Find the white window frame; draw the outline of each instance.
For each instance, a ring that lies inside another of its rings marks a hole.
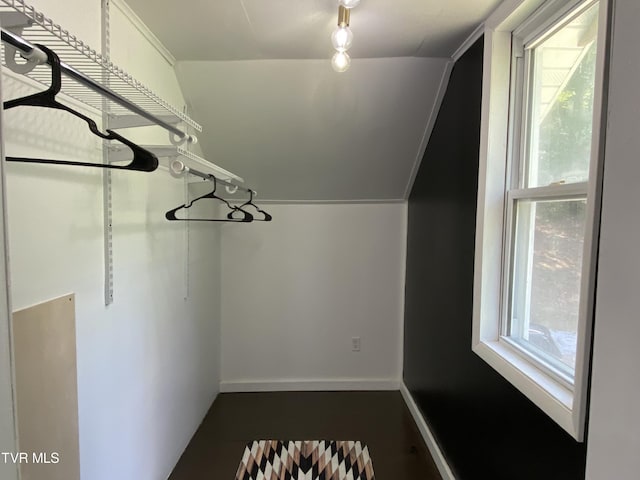
[[[536,194],[543,196],[552,192],[562,196],[587,195],[585,240],[584,244],[575,372],[573,386],[522,353],[513,343],[502,337],[502,313],[505,307],[504,291],[505,263],[508,259],[507,212],[510,198],[524,193],[515,189],[507,194],[512,185],[510,167],[511,143],[520,141],[519,134],[511,128],[510,118],[514,111],[509,97],[512,92],[512,46],[513,32],[527,30],[527,24],[536,26],[538,32],[556,24],[560,18],[594,1],[590,0],[506,0],[485,23],[483,88],[475,263],[472,350],[502,375],[578,441],[583,441],[586,411],[595,289],[595,272],[601,191],[604,114],[603,105],[609,17],[609,0],[599,0],[597,52],[589,182],[527,189],[526,197]]]

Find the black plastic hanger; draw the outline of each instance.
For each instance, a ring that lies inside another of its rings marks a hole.
[[[60,60],[57,54],[45,46],[37,44],[35,45],[46,53],[51,67],[51,85],[46,91],[40,92],[20,98],[4,102],[4,110],[20,106],[33,106],[57,109],[66,111],[83,120],[87,123],[92,133],[104,139],[111,140],[116,140],[128,146],[133,152],[133,160],[127,165],[115,165],[73,161],[16,157],[6,157],[6,161],[38,163],[72,165],[152,172],[158,167],[158,158],[153,154],[111,130],[107,129],[105,134],[99,130],[96,123],[90,118],[57,101],[56,96],[60,91],[62,85]]]
[[[166,212],[164,217],[168,220],[173,221],[198,221],[221,222],[234,222],[238,223],[245,222],[251,222],[255,218],[248,212],[239,207],[233,206],[226,200],[216,195],[217,184],[215,176],[211,175],[210,178],[213,182],[215,188],[211,192],[196,198],[192,200],[187,204],[182,205]],[[240,211],[243,215],[243,217],[238,219],[228,216],[225,218],[217,219],[195,218],[182,219],[175,216],[176,212],[182,209],[188,209],[195,203],[200,200],[206,198],[210,198],[219,200],[228,206],[232,211],[229,215]]]
[[[248,200],[237,208],[242,209],[247,206],[251,206],[255,208],[259,213],[263,214],[264,218],[256,218],[254,215],[253,221],[265,221],[267,222],[272,220],[272,216],[263,210],[259,208],[256,204],[253,203],[253,199],[254,191],[249,189],[249,200]],[[227,216],[228,219],[234,219],[233,214],[234,216],[235,211],[231,211]]]

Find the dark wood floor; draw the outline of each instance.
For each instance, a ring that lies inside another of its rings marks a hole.
[[[373,463],[376,480],[424,480],[441,479],[408,410],[399,392],[275,392],[271,393],[239,393],[219,395],[168,480],[233,480],[246,444],[250,441],[264,439],[291,440],[359,440],[367,444]]]

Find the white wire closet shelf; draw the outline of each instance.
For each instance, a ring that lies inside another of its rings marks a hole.
[[[195,139],[186,132],[186,125],[200,132],[203,128],[187,115],[169,104],[138,81],[83,42],[42,14],[21,0],[0,0],[0,17],[2,21],[2,41],[16,48],[19,53],[29,53],[36,44],[41,44],[56,52],[62,63],[62,93],[100,111],[106,111],[110,116],[110,126],[114,128],[148,124],[160,125],[175,136],[178,143]],[[49,86],[51,79],[50,67],[41,64],[24,74],[43,85]],[[5,64],[11,60],[2,48],[2,59]],[[134,116],[139,119],[132,122]]]
[[[238,186],[237,183],[244,183],[244,179],[210,162],[190,151],[180,146],[166,145],[140,145],[145,149],[153,153],[159,158],[178,160],[187,168],[182,171],[185,173],[196,171],[206,175],[214,175],[218,181],[226,185]],[[117,147],[111,150],[110,160],[116,162],[130,160],[131,153],[127,148],[121,147]]]

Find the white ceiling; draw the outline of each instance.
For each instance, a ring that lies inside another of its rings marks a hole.
[[[351,69],[340,75],[329,67],[333,51],[329,37],[337,22],[338,0],[193,0],[173,1],[127,0],[132,8],[176,58],[176,68],[183,92],[192,109],[192,116],[205,130],[199,137],[206,158],[240,176],[265,199],[298,201],[387,200],[404,198],[416,161],[420,156],[420,147],[447,61],[451,55],[502,0],[364,0],[350,13],[354,38]]]
[[[204,127],[199,139],[207,159],[243,177],[249,186],[257,190],[261,199],[288,200],[366,200],[403,199],[424,131],[446,63],[446,59],[402,58],[356,59],[345,74],[335,74],[327,60],[261,60],[234,62],[179,62],[178,77],[193,110],[193,115]]]
[[[333,52],[328,36],[337,24],[338,0],[192,0],[172,1],[128,0],[126,1],[178,60],[310,59],[324,59]],[[501,1],[500,0],[363,0],[359,6],[351,10],[351,27],[355,38],[350,54],[355,58],[410,56],[431,57],[449,57]]]

